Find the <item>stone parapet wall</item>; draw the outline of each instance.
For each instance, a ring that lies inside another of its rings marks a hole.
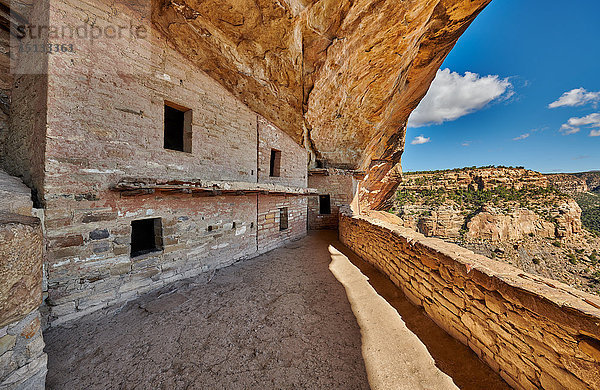
[[[421,306],[438,325],[466,345],[516,389],[600,389],[600,298],[577,290],[556,281],[526,274],[512,266],[495,261],[439,239],[427,238],[421,234],[399,226],[395,217],[385,213],[374,212],[365,217],[342,215],[340,221],[340,240],[362,258],[375,266],[389,277],[415,305]]]
[[[43,239],[41,225],[38,218],[4,212],[0,212],[0,327],[19,320],[39,307],[42,301],[42,251]]]

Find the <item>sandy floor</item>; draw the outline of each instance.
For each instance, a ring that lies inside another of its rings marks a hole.
[[[259,257],[219,271],[208,281],[206,276],[174,284],[131,303],[117,313],[106,311],[93,314],[65,327],[54,328],[45,334],[46,350],[49,355],[47,385],[50,389],[368,389],[444,389],[448,388],[481,389],[506,389],[507,385],[470,351],[444,333],[417,308],[411,305],[386,278],[347,251],[336,239],[334,232],[321,232]]]

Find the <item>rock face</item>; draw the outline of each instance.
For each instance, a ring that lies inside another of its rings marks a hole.
[[[600,192],[600,171],[590,171],[592,172],[588,172],[578,173],[574,175],[576,176],[584,180],[585,180],[589,190],[592,191]]]
[[[582,228],[581,215],[582,211],[578,204],[573,200],[568,200],[560,205],[552,214],[552,216],[556,222],[556,237],[568,237],[582,232]]]
[[[533,234],[536,236],[550,238],[555,236],[555,227],[553,223],[541,219],[539,215],[532,211],[527,209],[518,209],[508,214],[495,208],[485,207],[483,211],[472,218],[467,225],[468,229],[467,238],[472,239],[481,239],[495,241],[515,240],[520,239],[526,235]]]
[[[327,167],[357,169],[367,171],[360,193],[365,207],[381,208],[399,183],[399,161],[404,148],[405,126],[409,115],[425,94],[439,67],[462,33],[490,0],[415,0],[399,2],[392,0],[375,1],[371,0],[287,0],[280,2],[269,0],[207,0],[153,0],[153,22],[175,47],[254,110],[272,122],[310,150],[314,163],[318,160]]]
[[[436,208],[432,208],[424,206],[417,206],[407,205],[402,207],[402,216],[403,226],[420,232],[426,236],[434,236],[444,238],[456,238],[460,237],[460,232],[465,222],[465,216],[460,214],[460,210],[452,205],[442,206]]]

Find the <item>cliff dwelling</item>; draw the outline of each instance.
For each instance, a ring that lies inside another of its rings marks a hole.
[[[0,1],[2,45],[0,143],[0,389],[81,388],[436,388],[534,389],[539,388],[600,388],[600,299],[545,278],[536,277],[451,244],[405,229],[384,212],[400,181],[407,118],[426,93],[439,67],[462,33],[491,0],[340,1],[50,0]]]

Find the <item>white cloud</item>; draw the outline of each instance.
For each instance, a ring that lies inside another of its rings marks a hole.
[[[523,140],[529,137],[530,135],[530,133],[527,133],[523,134],[517,137],[513,138],[513,141],[516,141]]]
[[[425,137],[422,135],[418,136],[410,143],[413,145],[419,145],[423,144],[428,143],[431,141],[430,137]]]
[[[586,126],[594,128],[596,127],[600,128],[600,113],[593,113],[583,117],[573,117],[569,119],[566,123],[562,125],[559,131],[566,135],[574,134],[580,131],[580,128]],[[590,136],[598,136],[594,134],[600,133],[600,131],[596,130],[591,130]]]
[[[596,104],[600,99],[600,92],[590,92],[583,88],[578,88],[564,93],[559,99],[552,103],[548,106],[549,108],[581,106],[590,103]]]
[[[561,132],[565,135],[569,135],[577,133],[580,131],[580,128],[574,127],[567,124],[563,124],[560,129]]]
[[[581,126],[590,125],[593,127],[600,127],[600,113],[595,113],[579,118],[575,117],[571,118],[568,120],[568,124],[572,126]]]
[[[591,130],[589,136],[593,137],[597,137],[600,136],[600,130]]]
[[[427,94],[409,118],[408,127],[419,127],[432,124],[440,124],[447,121],[451,121],[479,110],[495,100],[512,96],[513,92],[512,84],[506,79],[501,79],[496,75],[481,76],[475,73],[466,72],[464,76],[456,72],[452,72],[448,69],[438,70],[436,77],[432,83]]]
[[[470,141],[465,141],[461,144],[463,147],[467,147],[470,146],[472,142]]]

